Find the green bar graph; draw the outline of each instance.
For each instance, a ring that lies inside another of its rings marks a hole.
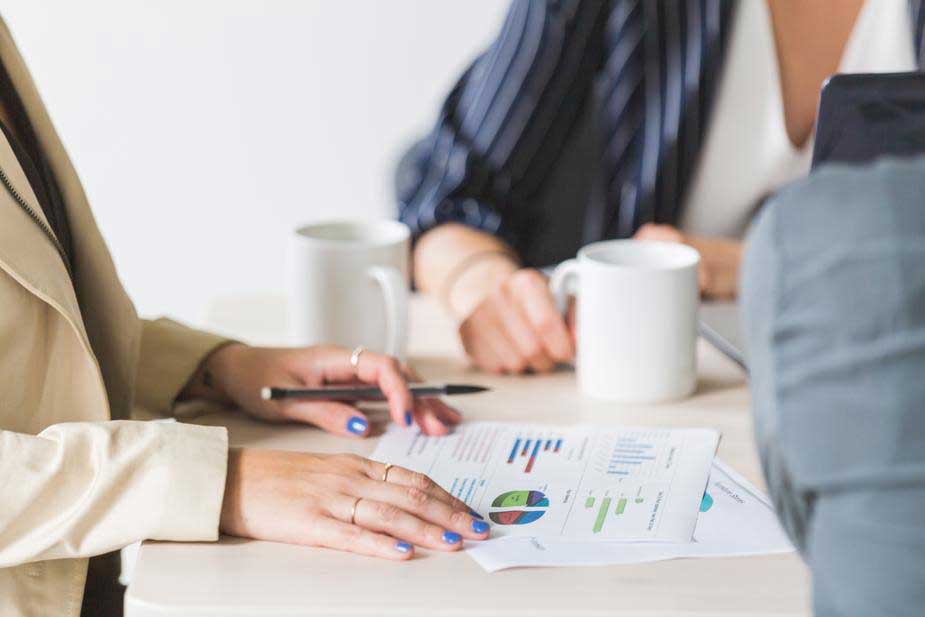
[[[585,508],[589,508],[589,509],[593,507],[595,502],[595,498],[593,496],[589,497],[588,497],[585,503]]]
[[[605,497],[602,501],[598,515],[593,527],[593,533],[599,533],[602,529],[605,519],[611,503],[611,497]]]
[[[620,515],[624,513],[627,501],[627,498],[620,498],[617,503],[616,512],[615,510],[616,515]]]

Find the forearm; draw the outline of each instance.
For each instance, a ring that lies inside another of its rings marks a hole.
[[[159,415],[171,415],[175,402],[191,397],[188,388],[193,384],[203,385],[204,374],[199,373],[210,356],[229,342],[226,338],[192,329],[168,319],[141,320],[142,335],[137,372],[135,401],[138,406]]]
[[[227,434],[225,428],[196,426],[177,423],[115,421],[111,422],[70,422],[50,426],[37,436],[0,430],[0,567],[47,559],[86,557],[107,552],[143,539],[201,541],[216,540],[226,472]]]
[[[414,279],[419,289],[438,298],[445,307],[458,317],[466,315],[494,288],[520,267],[515,252],[504,242],[495,236],[458,224],[445,224],[432,229],[423,235],[417,243],[414,254]]]
[[[233,358],[238,349],[244,347],[243,344],[229,341],[214,349],[204,358],[177,397],[177,402],[194,399],[201,399],[229,405],[232,401],[219,376],[226,372],[225,368],[229,362],[234,362]]]

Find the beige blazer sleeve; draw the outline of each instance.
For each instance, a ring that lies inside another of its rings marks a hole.
[[[142,319],[141,349],[136,378],[135,404],[147,410],[162,415],[170,415],[176,398],[205,357],[219,346],[230,341],[216,335],[193,329],[171,320],[162,318],[151,321]]]
[[[0,162],[9,186],[0,190],[0,568],[32,561],[93,556],[143,539],[216,540],[224,491],[228,444],[225,428],[109,419],[129,416],[132,399],[155,412],[170,414],[174,400],[201,360],[224,340],[166,321],[140,322],[120,282],[77,177],[7,29],[0,18],[0,59],[17,91],[65,201],[75,257],[78,298],[71,278],[54,246],[36,222],[47,222],[14,152],[0,135]],[[73,593],[72,581],[62,582],[49,578],[42,594]]]
[[[206,541],[217,539],[225,482],[228,442],[225,428],[161,422],[106,421],[107,396],[95,360],[57,311],[0,269],[0,415],[0,569],[33,561],[94,556],[143,539]],[[143,395],[152,403],[169,409],[171,400],[193,372],[200,359],[223,340],[164,321],[146,325]],[[121,360],[135,366],[135,359],[127,354]]]
[[[188,541],[217,540],[227,456],[227,435],[224,428],[153,422],[113,421],[61,423],[49,427],[36,436],[0,430],[0,477],[6,485],[0,487],[3,502],[0,512],[0,568],[40,560],[92,556],[120,548],[141,539]]]

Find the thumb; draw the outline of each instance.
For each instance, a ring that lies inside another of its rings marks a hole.
[[[353,406],[338,402],[330,401],[322,402],[305,402],[293,404],[286,412],[286,416],[292,420],[315,425],[332,434],[353,437],[366,437],[369,433],[370,424],[368,419],[363,413]]]

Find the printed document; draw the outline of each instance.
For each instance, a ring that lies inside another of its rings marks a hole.
[[[794,550],[778,521],[771,503],[759,490],[720,460],[715,459],[707,489],[703,494],[693,542],[676,543],[628,542],[587,542],[558,537],[519,537],[468,543],[467,552],[486,570],[491,572],[514,567],[602,565],[641,563],[678,558],[701,557],[726,557],[786,553]]]
[[[535,537],[601,541],[691,542],[719,436],[715,430],[588,426],[555,426],[482,422],[460,425],[453,434],[443,437],[428,437],[415,430],[392,426],[382,438],[372,458],[423,472],[492,523],[492,538]]]

